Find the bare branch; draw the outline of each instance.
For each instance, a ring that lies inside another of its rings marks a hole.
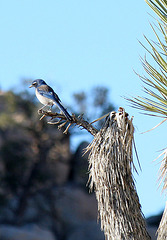
[[[88,131],[88,132],[94,136],[98,133],[98,130],[94,127],[87,121],[83,119],[83,115],[76,117],[75,114],[72,114],[72,121],[67,120],[67,118],[62,114],[55,113],[47,111],[42,110],[37,113],[42,114],[43,114],[41,118],[39,119],[41,120],[45,117],[51,117],[51,120],[48,121],[49,124],[55,124],[59,125],[58,128],[60,129],[66,125],[68,123],[69,123],[64,133],[67,133],[71,125],[75,124],[76,125],[83,128]]]

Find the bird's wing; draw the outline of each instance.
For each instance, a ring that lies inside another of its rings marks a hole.
[[[38,92],[43,96],[55,101],[60,102],[60,98],[58,96],[50,86],[46,85],[40,85],[42,86],[38,87]]]

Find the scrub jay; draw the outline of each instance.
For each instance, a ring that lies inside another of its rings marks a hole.
[[[45,81],[41,79],[37,79],[33,81],[31,86],[28,87],[32,88],[30,87],[35,87],[36,89],[36,96],[40,102],[44,105],[40,110],[41,110],[47,106],[50,106],[50,110],[51,109],[53,105],[57,105],[58,107],[64,114],[69,121],[72,121],[72,118],[65,108],[61,105],[61,101],[58,96],[51,87],[47,85]]]

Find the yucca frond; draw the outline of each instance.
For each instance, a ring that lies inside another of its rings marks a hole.
[[[146,2],[152,9],[160,18],[163,22],[167,24],[167,1],[165,0],[145,0]]]
[[[167,31],[167,26],[163,24],[158,22],[159,29],[159,33],[162,35],[164,42],[160,40],[160,38],[155,30],[153,26],[151,26],[155,34],[157,39],[157,44],[153,43],[150,41],[145,37],[146,41],[147,41],[151,48],[151,50],[145,47],[148,53],[152,56],[153,60],[157,63],[157,67],[153,67],[153,65],[148,62],[146,58],[142,59],[142,64],[144,69],[147,74],[146,76],[140,76],[141,79],[146,86],[144,86],[144,91],[147,95],[147,97],[144,97],[138,96],[128,100],[131,102],[132,106],[141,110],[142,110],[149,115],[154,115],[163,117],[167,118],[167,75],[166,77],[167,69],[167,64],[166,60],[167,54],[167,39],[166,35]]]

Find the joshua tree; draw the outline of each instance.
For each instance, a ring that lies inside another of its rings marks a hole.
[[[134,129],[132,122],[128,115],[123,108],[119,108],[118,112],[111,112],[96,120],[100,120],[106,117],[103,127],[99,130],[90,123],[84,120],[83,115],[76,117],[73,113],[71,122],[65,119],[64,115],[45,111],[40,111],[43,115],[41,119],[47,116],[51,116],[50,124],[58,124],[60,128],[67,126],[64,132],[66,134],[71,125],[77,125],[85,129],[94,136],[92,143],[87,147],[86,151],[90,151],[89,158],[89,178],[90,188],[94,189],[98,203],[98,211],[102,229],[107,240],[118,239],[133,240],[140,240],[151,239],[147,232],[144,219],[135,186],[132,173],[132,169],[136,170],[133,162],[132,147],[135,149],[133,133]],[[164,118],[162,122],[167,120],[167,76],[166,78],[167,66],[166,60],[167,52],[167,0],[146,0],[147,3],[159,17],[157,21],[158,27],[158,34],[155,27],[151,26],[157,38],[157,43],[152,42],[145,37],[152,50],[146,49],[158,66],[158,70],[149,63],[146,58],[142,60],[142,63],[147,75],[140,77],[144,83],[144,89],[149,97],[135,97],[129,100],[135,108],[141,109],[147,114],[153,116],[159,116]],[[158,231],[158,239],[167,239],[167,204]],[[161,167],[161,179],[163,183],[163,190],[167,189],[167,148],[164,152],[164,158]],[[58,117],[59,121],[55,121]]]
[[[89,176],[90,190],[94,189],[97,198],[99,218],[101,222],[101,228],[104,232],[106,240],[120,239],[143,240],[151,238],[147,232],[144,219],[136,190],[132,173],[132,169],[136,169],[133,163],[132,148],[134,144],[134,136],[133,138],[134,128],[132,122],[133,117],[131,120],[123,108],[120,107],[117,113],[113,111],[96,120],[101,120],[101,118],[107,117],[101,130],[97,130],[92,124],[84,120],[82,116],[76,117],[73,113],[71,122],[65,119],[64,115],[43,111],[42,110],[43,117],[48,116],[52,117],[49,123],[55,124],[59,124],[59,129],[63,126],[67,125],[64,133],[66,133],[71,125],[77,125],[85,129],[94,136],[92,143],[87,147],[86,151],[90,151],[89,158]],[[59,118],[61,120],[55,123],[55,118]]]

